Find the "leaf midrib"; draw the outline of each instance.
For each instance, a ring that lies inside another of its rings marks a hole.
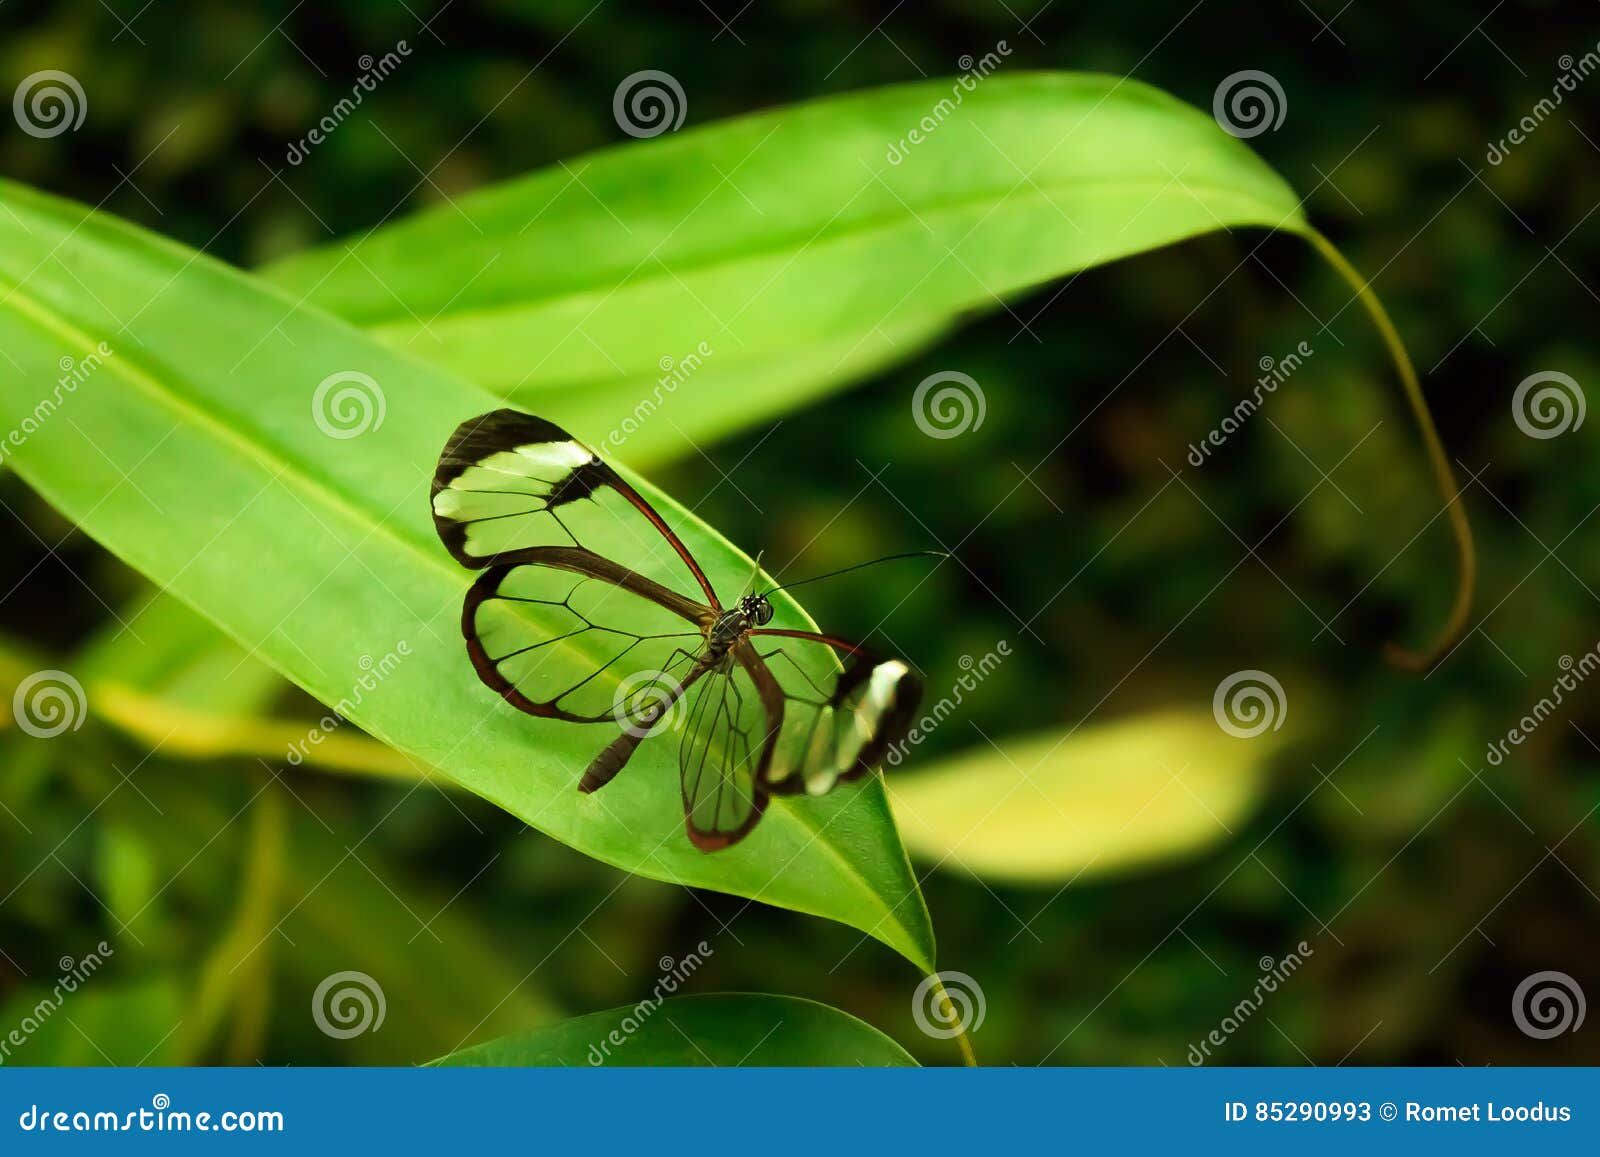
[[[448,326],[538,310],[554,304],[581,301],[586,297],[645,287],[665,281],[728,271],[781,256],[795,249],[794,239],[681,264],[666,272],[652,271],[610,286],[600,283],[520,298],[512,302],[451,310],[447,306],[419,327],[393,309],[364,316],[355,324],[386,333],[415,333],[438,326]],[[913,222],[955,216],[995,202],[996,192],[951,200],[931,206],[926,212],[880,213],[813,235],[800,249],[817,249],[879,233],[887,233]],[[1147,188],[1158,183],[1153,177],[1139,180],[1076,180],[1041,186],[1013,198],[1016,188],[998,195],[1012,204],[1053,203],[1052,191],[1110,190],[1117,188]],[[1232,199],[1258,210],[1268,219],[1277,208],[1246,191],[1219,185],[1182,182],[1176,196],[1186,200],[1203,201],[1202,194]],[[1275,225],[1262,227],[1276,229],[1295,224],[1300,214],[1298,205]],[[1157,196],[1174,183],[1169,176]],[[1202,231],[1226,227],[1221,222]]]

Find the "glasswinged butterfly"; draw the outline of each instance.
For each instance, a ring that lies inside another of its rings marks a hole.
[[[681,727],[678,771],[688,837],[701,851],[717,851],[741,841],[759,822],[771,794],[818,794],[868,773],[906,733],[922,692],[920,681],[906,664],[839,637],[776,626],[770,595],[749,590],[725,607],[699,563],[658,512],[613,468],[585,445],[546,419],[503,408],[462,423],[445,444],[431,488],[431,508],[439,536],[456,561],[481,573],[465,595],[461,625],[471,663],[481,680],[515,707],[534,716],[577,723],[610,723],[622,730],[589,764],[577,786],[587,794],[611,782],[646,738]],[[588,548],[582,540],[604,522],[614,540],[620,523],[638,541],[640,559],[630,566]]]

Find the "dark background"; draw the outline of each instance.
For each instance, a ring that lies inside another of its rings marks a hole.
[[[1015,656],[915,758],[926,761],[997,738],[1208,698],[1223,674],[1251,666],[1278,672],[1308,730],[1275,764],[1270,790],[1248,823],[1197,854],[1064,887],[1016,888],[935,872],[924,883],[945,966],[978,978],[989,1010],[975,1045],[986,1063],[1176,1063],[1252,989],[1259,959],[1311,944],[1310,962],[1216,1053],[1221,1063],[1492,1064],[1600,1062],[1596,1024],[1547,1041],[1525,1037],[1511,1020],[1511,992],[1527,974],[1555,968],[1600,995],[1600,708],[1587,685],[1499,768],[1484,753],[1600,635],[1595,422],[1550,441],[1524,437],[1511,418],[1511,391],[1536,370],[1597,382],[1595,266],[1600,132],[1592,77],[1498,167],[1485,154],[1600,37],[1595,3],[1055,3],[601,2],[164,3],[8,0],[0,9],[0,81],[55,67],[84,79],[91,110],[82,130],[47,142],[0,130],[0,173],[124,216],[246,267],[623,138],[610,113],[613,88],[632,71],[664,69],[684,86],[690,126],[789,101],[958,71],[957,58],[1009,43],[1006,66],[1131,74],[1206,109],[1221,78],[1245,68],[1271,72],[1288,96],[1285,124],[1251,144],[1307,198],[1308,213],[1375,282],[1408,343],[1465,486],[1482,560],[1474,631],[1428,679],[1384,667],[1382,641],[1425,642],[1446,614],[1453,553],[1415,433],[1376,338],[1346,289],[1297,239],[1218,235],[1091,272],[1014,302],[974,320],[920,359],[709,451],[737,485],[696,454],[653,478],[737,542],[785,555],[842,507],[830,559],[946,543],[961,554],[888,617],[884,633],[937,684],[961,656],[1010,639]],[[368,951],[416,964],[418,925],[443,904],[454,922],[358,1059],[418,1062],[485,1030],[638,1001],[654,981],[657,957],[706,938],[717,950],[692,987],[808,994],[865,1017],[932,1062],[954,1056],[911,1024],[912,970],[850,929],[734,899],[622,878],[475,800],[423,791],[395,810],[396,789],[296,772],[284,822],[302,839],[337,849],[372,830],[338,874],[393,879],[394,902],[369,884],[350,917]],[[236,1023],[191,1037],[205,982],[203,959],[233,917],[243,834],[185,851],[137,945],[125,944],[71,1033],[57,1024],[33,1058],[337,1063],[353,1053],[312,1030],[305,1013],[319,934],[277,938]],[[0,1008],[118,927],[82,880],[129,871],[117,827],[62,760],[98,758],[192,790],[225,818],[263,777],[255,761],[167,762],[114,737],[103,754],[33,753],[4,730],[0,935]],[[37,656],[66,656],[142,584],[4,474],[0,627]],[[925,374],[954,367],[983,382],[989,416],[960,442],[960,469],[909,421],[908,394]],[[1256,363],[1307,340],[1319,351],[1248,428],[1198,471],[1184,454],[1251,386]],[[362,54],[381,55],[404,37],[413,55],[304,166],[286,168],[285,148],[351,87]],[[898,578],[812,587],[808,608],[840,632],[869,630],[900,601]],[[523,978],[510,1006],[466,976]],[[407,887],[435,898],[417,916]]]

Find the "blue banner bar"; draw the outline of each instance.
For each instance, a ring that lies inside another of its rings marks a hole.
[[[518,1152],[563,1154],[794,1153],[930,1151],[983,1155],[1004,1144],[1064,1153],[1146,1151],[1158,1145],[1224,1147],[1234,1153],[1416,1153],[1421,1146],[1457,1153],[1600,1153],[1600,1069],[1244,1069],[716,1070],[292,1069],[0,1069],[0,1154],[84,1150],[171,1152],[180,1149],[320,1152],[393,1145],[403,1152],[513,1144]]]

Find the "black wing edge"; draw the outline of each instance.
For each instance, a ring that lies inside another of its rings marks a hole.
[[[548,504],[552,508],[588,497],[602,486],[611,486],[665,538],[690,571],[713,609],[722,607],[704,571],[662,516],[612,467],[582,441],[550,421],[510,408],[501,408],[464,421],[453,432],[443,448],[429,492],[430,512],[440,538],[455,560],[472,570],[504,562],[506,555],[471,556],[465,551],[466,524],[434,513],[432,504],[438,493],[471,466],[498,452],[540,442],[573,442],[590,453],[590,461],[574,469]]]
[[[874,770],[893,746],[906,737],[921,701],[924,687],[921,679],[908,668],[898,683],[896,699],[879,717],[876,731],[864,746],[855,763],[837,776],[836,783],[853,781]],[[828,700],[829,706],[836,708],[853,692],[861,687],[878,667],[893,660],[859,644],[833,636],[801,630],[758,628],[749,632],[749,637],[781,637],[813,642],[833,648],[843,656],[844,667]],[[761,766],[763,786],[766,792],[776,795],[796,795],[805,793],[805,778],[803,773],[775,783],[769,779],[770,749]],[[768,679],[776,686],[776,679],[765,668],[765,663],[757,654],[756,659]],[[752,672],[759,686],[763,680]]]

